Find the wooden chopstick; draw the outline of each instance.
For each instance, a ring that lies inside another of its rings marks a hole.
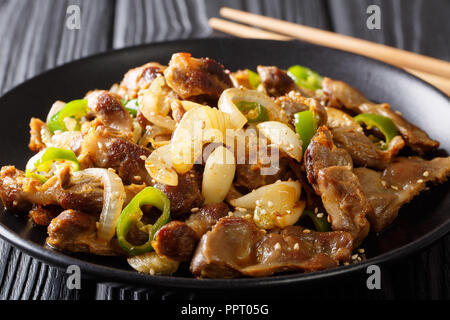
[[[211,18],[208,23],[213,29],[242,38],[251,38],[275,40],[292,40],[294,38],[272,32],[266,31],[221,19],[217,18]],[[408,72],[418,77],[436,87],[450,96],[450,79],[420,71],[407,68],[403,68]]]
[[[226,18],[250,25],[266,29],[301,40],[324,46],[331,47],[363,55],[395,65],[445,77],[450,78],[450,62],[388,46],[336,33],[281,20],[263,16],[239,10],[223,7],[220,11],[220,15]]]

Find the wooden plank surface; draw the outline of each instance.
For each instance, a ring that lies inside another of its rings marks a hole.
[[[449,60],[450,50],[448,39],[450,24],[448,17],[450,2],[446,0],[395,0],[391,1],[371,0],[280,0],[234,0],[222,1],[200,0],[31,0],[0,0],[0,76],[0,94],[40,72],[75,59],[110,49],[151,42],[214,35],[207,25],[208,17],[217,16],[219,8],[224,5],[312,26],[335,31]],[[5,242],[0,240],[0,299],[81,299],[86,298],[109,299],[161,299],[159,292],[110,283],[96,283],[90,280],[83,281],[81,290],[68,290],[65,285],[66,277],[64,272],[42,263],[15,249]],[[382,290],[369,292],[364,286],[350,283],[337,285],[324,292],[322,288],[310,290],[310,298],[334,298],[345,299],[370,298],[377,299],[390,298],[450,298],[450,235],[425,251],[383,270]],[[371,30],[365,29],[366,9],[369,4],[379,4],[382,10],[382,30]],[[81,7],[82,21],[81,30],[69,30],[65,28],[66,8],[74,3]],[[177,298],[167,295],[164,299]]]

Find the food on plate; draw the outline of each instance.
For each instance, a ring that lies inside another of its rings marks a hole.
[[[431,185],[444,182],[450,174],[450,157],[432,157],[440,143],[386,104],[371,102],[360,92],[344,82],[323,76],[307,67],[296,65],[284,70],[274,66],[258,66],[255,70],[245,69],[231,72],[212,58],[194,58],[188,53],[174,53],[167,66],[154,62],[129,70],[120,83],[112,86],[110,90],[94,90],[70,102],[56,101],[51,107],[45,120],[31,118],[29,149],[35,153],[23,170],[11,165],[2,167],[0,173],[0,197],[7,212],[26,213],[35,225],[47,228],[47,244],[57,250],[113,256],[126,260],[136,271],[153,275],[170,275],[188,267],[193,276],[207,278],[261,277],[283,272],[310,272],[356,263],[364,258],[362,245],[370,232],[380,233],[395,220],[401,207]]]

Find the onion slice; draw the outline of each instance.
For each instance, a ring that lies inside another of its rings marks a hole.
[[[178,186],[178,175],[172,167],[171,154],[171,143],[166,145],[158,148],[152,152],[145,162],[145,166],[148,172],[153,179],[158,182],[164,184],[172,186]]]
[[[171,142],[171,154],[172,164],[176,171],[181,174],[185,173],[191,169],[196,161],[202,153],[202,148],[204,143],[210,143],[215,142],[222,143],[225,136],[227,119],[225,114],[219,110],[204,106],[201,106],[191,109],[186,112],[174,131]]]
[[[116,224],[122,210],[125,194],[124,186],[120,177],[115,173],[112,170],[100,168],[89,168],[82,171],[74,172],[74,175],[87,175],[100,178],[104,186],[103,202],[103,206],[99,221],[97,228],[97,240],[105,242],[109,242],[115,234]]]
[[[299,200],[301,193],[301,184],[297,181],[279,181],[269,185],[263,186],[243,196],[229,201],[232,206],[250,209],[255,209],[257,205],[257,201],[262,199],[266,194],[275,193],[279,191],[281,187],[285,186],[286,187],[292,188],[295,190],[294,197],[294,201]]]
[[[275,121],[280,121],[285,123],[289,123],[289,120],[284,110],[279,106],[269,97],[264,93],[254,90],[231,88],[225,90],[221,95],[218,102],[218,108],[223,112],[229,114],[230,127],[236,129],[240,129],[247,123],[247,119],[237,107],[236,103],[243,101],[259,103],[268,111],[269,119]]]
[[[275,121],[267,121],[258,124],[257,127],[260,132],[281,150],[283,151],[291,157],[300,162],[302,157],[302,142],[299,137],[290,127],[283,123]]]
[[[235,159],[233,153],[223,146],[219,146],[210,154],[206,162],[203,175],[202,188],[202,193],[205,199],[205,204],[222,202],[225,198],[232,184],[234,177],[236,168]]]

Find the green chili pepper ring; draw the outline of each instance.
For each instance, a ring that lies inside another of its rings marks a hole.
[[[322,77],[316,72],[306,67],[298,65],[293,65],[288,70],[288,74],[296,83],[300,87],[301,87],[313,90],[322,89]]]
[[[301,141],[302,139],[302,146],[303,152],[305,152],[311,140],[315,134],[317,130],[317,122],[314,113],[308,110],[307,111],[299,112],[294,115],[294,118],[296,131],[300,136]]]
[[[139,110],[139,106],[138,101],[137,99],[132,99],[134,100],[124,101],[123,100],[123,104],[126,110],[134,117],[136,117]]]
[[[85,98],[81,100],[74,100],[66,104],[60,111],[53,115],[47,125],[51,132],[53,133],[58,130],[62,131],[66,131],[68,130],[64,121],[65,118],[69,117],[73,117],[78,120],[79,119],[87,114],[89,110],[88,107],[88,102]],[[79,125],[77,122],[77,130],[79,130]]]
[[[266,108],[259,103],[255,102],[244,101],[240,101],[236,103],[237,108],[245,115],[248,120],[249,123],[252,123],[268,121],[269,119],[268,113]],[[251,112],[253,112],[256,114],[251,114]]]
[[[314,224],[315,227],[318,232],[326,232],[331,231],[331,226],[329,222],[327,220],[326,215],[323,215],[321,218],[317,217],[317,214],[310,210],[304,210],[304,214],[310,218]]]
[[[354,119],[356,122],[365,124],[368,130],[374,127],[378,128],[384,136],[387,144],[389,144],[393,138],[399,134],[396,126],[393,121],[389,118],[379,115],[366,113],[362,113],[354,117]]]
[[[56,161],[69,161],[73,171],[77,171],[80,170],[80,165],[75,154],[72,150],[68,150],[59,148],[49,147],[38,153],[29,160],[26,166],[26,176],[39,179],[44,184],[48,179],[43,175],[36,173],[39,172],[49,172],[53,163]]]
[[[127,252],[132,255],[139,255],[153,250],[151,243],[159,229],[169,222],[170,218],[170,201],[162,191],[153,187],[147,187],[137,194],[123,210],[117,222],[116,231],[119,245]],[[156,207],[163,212],[154,225],[143,225],[142,221],[141,221],[143,214],[141,207],[145,205],[151,205]],[[126,237],[130,229],[135,224],[140,230],[149,234],[149,239],[145,244],[139,245],[133,245],[126,240]]]

